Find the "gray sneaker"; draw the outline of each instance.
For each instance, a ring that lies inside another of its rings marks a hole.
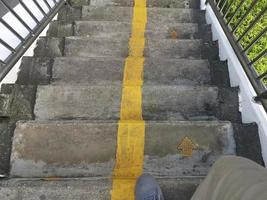
[[[148,175],[141,175],[137,181],[135,191],[135,200],[164,200],[164,198],[160,187],[156,181],[152,176]]]

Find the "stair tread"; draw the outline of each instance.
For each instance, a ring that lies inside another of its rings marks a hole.
[[[120,34],[124,34],[129,35],[131,32],[131,23],[127,22],[107,21],[76,21],[70,24],[66,24],[58,23],[58,21],[54,21],[50,26],[48,33],[49,36],[62,37],[75,35],[76,36],[81,36],[85,35],[97,37],[102,37],[106,35],[111,34],[111,36],[116,37]],[[194,23],[165,23],[160,25],[158,24],[148,24],[146,31],[146,37],[158,37],[165,38],[169,37],[186,38],[190,38],[199,37],[197,33],[198,33],[199,29],[198,24]]]
[[[175,0],[177,1],[169,0],[165,0],[161,1],[157,0],[147,0],[147,7],[158,7],[177,8],[187,8],[191,7],[195,8],[199,8],[199,2],[195,0],[189,0],[188,3],[188,4],[183,0]],[[134,1],[132,0],[104,0],[106,1],[91,0],[90,3],[90,5],[99,6],[132,6],[134,5]]]
[[[110,192],[112,189],[112,183],[110,179],[96,178],[85,178],[83,179],[63,179],[51,181],[44,181],[36,179],[17,179],[5,180],[0,182],[1,194],[0,193],[1,200],[10,200],[11,198],[15,200],[43,199],[56,200],[88,200],[110,199]],[[204,179],[200,178],[189,178],[185,179],[179,178],[159,178],[158,181],[163,190],[164,196],[170,200],[176,200],[178,195],[180,200],[189,200],[196,188],[200,183]]]
[[[92,58],[78,57],[63,57],[59,58],[55,58],[52,70],[52,84],[78,84],[83,83],[99,85],[122,84],[125,59],[121,58],[99,57]],[[144,65],[144,85],[176,85],[180,84],[185,85],[197,85],[210,84],[210,75],[209,64],[207,60],[198,60],[176,59],[145,58]]]
[[[18,122],[15,130],[11,160],[11,176],[28,177],[91,177],[111,177],[114,166],[114,162],[116,149],[118,122],[105,122],[82,120],[40,121]],[[224,121],[214,121],[210,122],[204,121],[194,122],[196,121],[183,122],[181,121],[169,122],[146,121],[145,151],[144,172],[160,177],[175,177],[198,176],[205,176],[212,163],[221,155],[235,154],[235,144],[233,136],[233,128],[230,122]],[[189,137],[198,147],[194,152],[192,158],[183,158],[181,154],[177,149],[179,144],[185,136]],[[169,137],[161,137],[167,133]]]
[[[204,12],[198,9],[193,9],[173,8],[147,8],[148,17],[148,23],[164,23],[176,21],[177,22],[199,22],[203,21],[204,17]],[[93,20],[116,21],[130,21],[132,14],[133,10],[132,7],[123,7],[115,6],[117,7],[93,6],[82,6],[82,15],[81,19],[84,20]]]
[[[128,44],[130,39],[122,39],[122,40],[111,38],[99,38],[77,37],[67,37],[65,40],[65,56],[80,56],[84,57],[101,56],[122,56],[127,57],[129,53]],[[144,56],[172,58],[180,58],[197,59],[201,59],[201,49],[203,45],[202,40],[198,39],[180,39],[176,40],[166,39],[156,40],[150,39],[146,39],[146,44],[144,52]]]
[[[75,23],[75,25],[69,24],[65,24],[61,25],[55,24],[49,27],[48,36],[58,37],[79,36],[102,37],[108,37],[119,38],[123,36],[128,38],[131,34],[131,24],[127,23],[121,23],[113,21],[109,23],[105,21],[105,23],[101,23],[101,21],[91,21],[94,23],[90,23],[90,21],[80,21]],[[164,26],[159,26],[155,25],[147,27],[145,35],[146,38],[162,38],[183,39],[181,38],[187,39],[200,38],[199,28],[197,24],[183,23],[178,24],[164,24]]]

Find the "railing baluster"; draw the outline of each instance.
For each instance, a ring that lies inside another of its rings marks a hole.
[[[52,8],[50,5],[47,1],[48,0],[43,0],[50,11]]]
[[[267,53],[267,49],[266,49],[263,51],[255,58],[248,64],[251,65],[252,65],[258,61]]]
[[[239,26],[245,19],[249,14],[256,4],[257,4],[258,0],[254,0],[243,16],[241,18],[233,28],[232,26],[232,33],[234,33],[237,29]]]
[[[4,1],[6,0],[0,0],[0,3],[1,1],[3,5],[20,21],[20,24],[21,22],[23,26],[31,33],[34,32],[32,30],[24,21],[10,6]]]
[[[232,6],[235,1],[236,0],[232,0],[229,5],[227,9],[223,15],[223,17],[226,17],[231,9]]]
[[[13,53],[17,51],[16,50],[3,40],[0,38],[0,43]]]
[[[264,73],[257,77],[257,79],[261,79],[267,76],[267,71],[264,72]]]
[[[242,34],[237,40],[237,42],[238,42],[243,39],[243,38],[255,25],[261,18],[265,13],[267,10],[267,5],[254,19]]]
[[[47,16],[47,14],[46,13],[36,0],[33,0],[33,1],[38,8],[42,13],[44,16],[45,19]]]
[[[242,0],[239,4],[230,18],[227,22],[227,25],[229,25],[240,10],[245,2],[245,0]]]
[[[5,27],[6,25],[6,29],[7,28],[17,37],[22,41],[24,42],[26,40],[17,32],[5,21],[1,18],[0,17],[0,21]]]
[[[0,59],[0,64],[5,65],[6,63]]]
[[[219,6],[223,0],[218,0],[217,2],[217,6],[219,9]]]
[[[261,101],[262,99],[266,99],[267,97],[267,91],[264,92],[259,95],[255,97],[254,96],[254,101],[257,102]]]
[[[225,0],[222,5],[220,9],[220,12],[223,10],[226,5],[227,1],[228,0]]]
[[[38,25],[40,25],[40,22],[39,21],[29,9],[22,0],[19,0],[19,1],[22,6],[32,18],[37,24]]]
[[[263,28],[263,31],[259,33],[249,45],[243,49],[243,52],[247,52],[249,49],[250,51],[250,49],[254,44],[258,42],[261,37],[267,32],[267,28],[266,26],[264,30]]]

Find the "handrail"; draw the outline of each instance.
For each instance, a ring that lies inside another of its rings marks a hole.
[[[258,63],[263,59],[267,59],[267,44],[261,52],[257,52],[253,58],[250,57],[248,52],[255,47],[260,40],[267,37],[267,29],[265,26],[260,32],[256,34],[256,37],[252,38],[248,44],[244,45],[242,41],[245,37],[253,31],[257,23],[261,23],[260,22],[265,16],[266,18],[267,5],[264,5],[256,14],[254,9],[260,1],[258,0],[251,0],[250,5],[247,5],[248,1],[246,0],[237,1],[235,0],[206,0],[206,4],[209,4],[214,12],[232,47],[241,64],[257,95],[254,99],[257,102],[261,102],[267,112],[267,102],[265,101],[267,98],[267,90],[263,80],[267,75],[267,71],[259,75],[259,73],[255,68]],[[243,31],[240,33],[239,28],[242,26]],[[236,8],[234,10],[233,5],[235,4]],[[234,19],[238,20],[234,23]],[[246,21],[246,25],[242,24]],[[252,14],[253,14],[253,18],[251,19]],[[250,16],[250,19],[247,17]]]
[[[17,32],[16,30],[1,17],[0,18],[0,23],[6,28],[10,31],[10,33],[14,35],[20,42],[17,47],[13,47],[6,41],[0,38],[0,44],[6,49],[10,52],[9,56],[2,60],[0,58],[0,81],[2,81],[8,73],[13,67],[17,62],[24,54],[45,28],[51,21],[58,12],[61,7],[66,3],[66,0],[35,0],[31,1],[38,9],[42,14],[42,18],[38,20],[37,16],[32,12],[30,7],[26,4],[30,1],[26,0],[18,0],[17,5],[21,5],[27,13],[36,24],[35,28],[31,28],[23,18],[19,14],[15,12],[14,8],[12,8],[7,0],[0,0],[0,6],[2,5],[9,12],[18,20],[23,27],[27,29],[29,33],[26,37]],[[43,5],[38,2],[43,2],[46,8],[42,7]]]

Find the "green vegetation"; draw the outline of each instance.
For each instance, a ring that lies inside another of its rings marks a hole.
[[[228,10],[230,3],[233,2],[229,11],[226,17],[227,20],[231,19],[231,17],[238,8],[239,10],[235,16],[231,21],[229,25],[233,28],[236,26],[241,18],[246,12],[255,0],[227,0],[226,4],[223,10],[224,14]],[[238,39],[244,32],[259,13],[266,8],[267,4],[267,0],[259,0],[241,24],[239,25],[234,34]],[[267,11],[265,13],[251,30],[243,38],[240,42],[241,46],[245,48],[250,44],[263,29],[267,27]],[[247,53],[249,60],[252,60],[258,56],[262,52],[267,48],[267,32],[261,38]],[[267,56],[265,55],[257,62],[253,65],[258,73],[261,74],[267,71]],[[224,1],[220,4],[223,5]],[[242,6],[239,5],[243,2]]]

